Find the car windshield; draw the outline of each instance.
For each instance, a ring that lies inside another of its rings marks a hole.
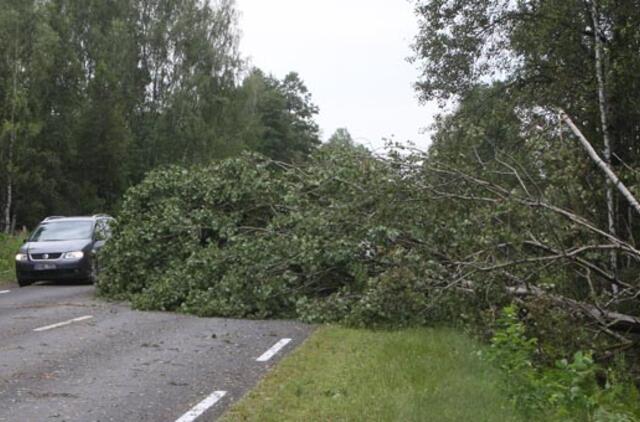
[[[93,223],[90,221],[60,221],[56,222],[51,222],[40,225],[34,232],[30,239],[31,242],[58,241],[88,239],[92,238],[92,231]]]

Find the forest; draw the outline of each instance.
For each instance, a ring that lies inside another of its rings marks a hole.
[[[244,150],[256,151],[276,159],[291,161],[305,156],[320,142],[318,128],[312,117],[318,112],[301,78],[294,72],[279,80],[247,65],[238,52],[239,32],[234,1],[165,0],[79,1],[2,0],[0,10],[0,162],[1,210],[0,229],[6,232],[25,226],[31,228],[46,215],[59,214],[68,215],[115,211],[125,190],[142,180],[146,172],[162,165],[203,163],[235,155]]]
[[[139,309],[186,312],[205,316],[285,318],[379,328],[446,324],[468,329],[491,344],[495,360],[509,375],[514,400],[525,412],[545,420],[634,420],[638,415],[640,304],[640,172],[640,5],[639,1],[577,0],[550,2],[539,0],[415,0],[419,26],[410,60],[421,70],[415,88],[422,101],[438,101],[444,109],[437,119],[428,151],[393,143],[380,155],[355,144],[344,129],[322,145],[314,115],[318,112],[301,78],[294,73],[280,80],[245,66],[237,49],[238,35],[233,2],[151,0],[105,1],[2,1],[0,92],[3,227],[8,230],[33,223],[47,213],[113,212],[118,220],[113,241],[106,247],[98,291],[104,298],[129,300]]]

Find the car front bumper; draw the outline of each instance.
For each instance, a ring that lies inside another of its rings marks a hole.
[[[91,272],[90,265],[86,259],[71,261],[60,260],[44,261],[35,261],[31,260],[23,262],[16,262],[16,275],[19,280],[29,281],[50,280],[72,280],[85,279],[89,277]]]

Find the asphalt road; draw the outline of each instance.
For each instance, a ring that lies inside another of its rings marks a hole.
[[[217,399],[214,405],[197,418],[197,422],[215,420],[232,403],[253,387],[272,365],[302,342],[311,331],[311,326],[285,321],[253,321],[222,319],[208,319],[164,313],[132,311],[127,305],[108,303],[94,299],[94,287],[83,285],[35,285],[20,289],[10,284],[0,288],[0,422],[26,421],[30,422],[149,421],[153,422],[191,420],[203,406],[196,407],[208,397],[204,407]],[[292,340],[266,362],[256,360],[277,343],[283,344],[282,338]],[[211,396],[214,392],[225,392],[224,396],[217,395]]]

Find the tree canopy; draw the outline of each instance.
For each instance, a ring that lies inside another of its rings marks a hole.
[[[0,4],[0,164],[1,208],[3,212],[0,228],[10,230],[12,226],[33,225],[47,214],[77,214],[115,210],[125,190],[141,180],[148,171],[164,165],[203,163],[239,154],[242,150],[254,150],[282,161],[303,160],[319,143],[318,127],[313,119],[318,110],[300,76],[292,72],[281,80],[257,70],[248,70],[238,51],[237,14],[233,0],[144,0],[111,2],[66,0],[24,1],[2,0]]]

